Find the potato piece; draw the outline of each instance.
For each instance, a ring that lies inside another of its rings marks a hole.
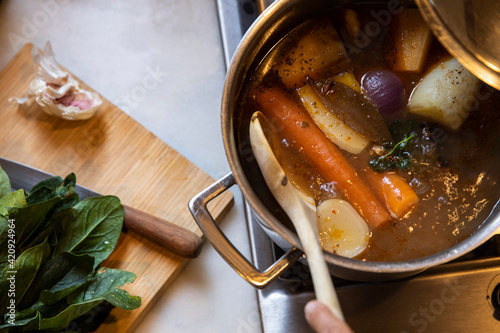
[[[297,90],[303,104],[318,127],[324,132],[328,139],[338,146],[339,148],[354,154],[359,154],[370,142],[368,139],[352,129],[339,120],[333,113],[328,110],[316,93],[309,84],[307,84]]]
[[[346,201],[339,199],[328,199],[318,206],[316,212],[318,225],[318,229],[321,245],[324,250],[346,257],[355,257],[364,251],[367,247],[370,235],[370,231],[368,225],[350,204]]]
[[[417,72],[421,71],[433,36],[429,28],[417,9],[412,9],[406,8],[395,18],[394,41],[391,65],[394,70],[400,71]]]
[[[354,75],[351,71],[347,71],[336,76],[332,79],[336,82],[338,82],[343,84],[359,93],[361,93],[361,88],[360,84],[356,79]]]
[[[459,128],[468,115],[474,100],[480,81],[470,72],[459,63],[456,59],[453,58],[440,64],[429,72],[416,87],[413,91],[409,103],[409,108],[410,112],[429,118],[455,130]]]
[[[314,23],[315,25],[308,33],[300,37],[294,47],[288,52],[286,57],[278,58],[277,67],[277,72],[280,77],[286,86],[295,88],[303,85],[307,82],[307,77],[313,77],[322,70],[337,65],[343,68],[340,64],[345,62],[347,66],[345,49],[335,29],[329,20],[324,19]]]
[[[346,29],[348,33],[351,38],[356,38],[360,35],[361,28],[358,16],[356,12],[354,10],[350,9],[346,9],[343,14],[344,16],[344,20]]]

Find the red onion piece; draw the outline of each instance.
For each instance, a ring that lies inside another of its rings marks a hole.
[[[384,119],[389,120],[393,120],[399,116],[400,116],[406,104],[406,97],[404,87],[399,77],[393,72],[386,70],[373,70],[366,73],[362,78],[361,85],[363,92],[372,102]]]

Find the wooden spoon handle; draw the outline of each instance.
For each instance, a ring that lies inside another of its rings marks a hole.
[[[188,258],[194,258],[198,256],[201,251],[203,243],[202,239],[194,233],[184,228],[170,222],[161,219],[149,214],[125,205],[123,205],[125,212],[124,227],[157,244],[180,256]]]

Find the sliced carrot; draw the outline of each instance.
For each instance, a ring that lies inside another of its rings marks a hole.
[[[355,171],[339,150],[314,123],[307,111],[287,95],[285,91],[278,88],[267,88],[257,92],[255,98],[262,108],[261,110],[275,127],[281,130],[284,136],[294,141],[300,146],[305,158],[312,163],[326,182],[334,182],[347,199],[366,221],[373,227],[377,227],[391,219],[390,213],[358,176]]]
[[[416,193],[410,185],[400,176],[394,173],[379,173],[367,168],[365,173],[367,180],[385,202],[389,211],[393,217],[398,218],[402,217],[414,207],[418,203],[419,199]]]

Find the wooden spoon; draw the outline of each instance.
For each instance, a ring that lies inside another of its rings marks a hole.
[[[268,121],[261,112],[256,112],[252,117],[250,128],[250,138],[253,151],[265,180],[268,186],[275,198],[290,218],[297,232],[308,262],[317,299],[326,305],[339,318],[344,320],[344,318],[328,268],[323,256],[323,252],[317,234],[313,225],[316,225],[316,219],[314,213],[300,197],[297,191],[289,181],[284,171],[275,156],[264,133],[261,125],[261,121]]]

